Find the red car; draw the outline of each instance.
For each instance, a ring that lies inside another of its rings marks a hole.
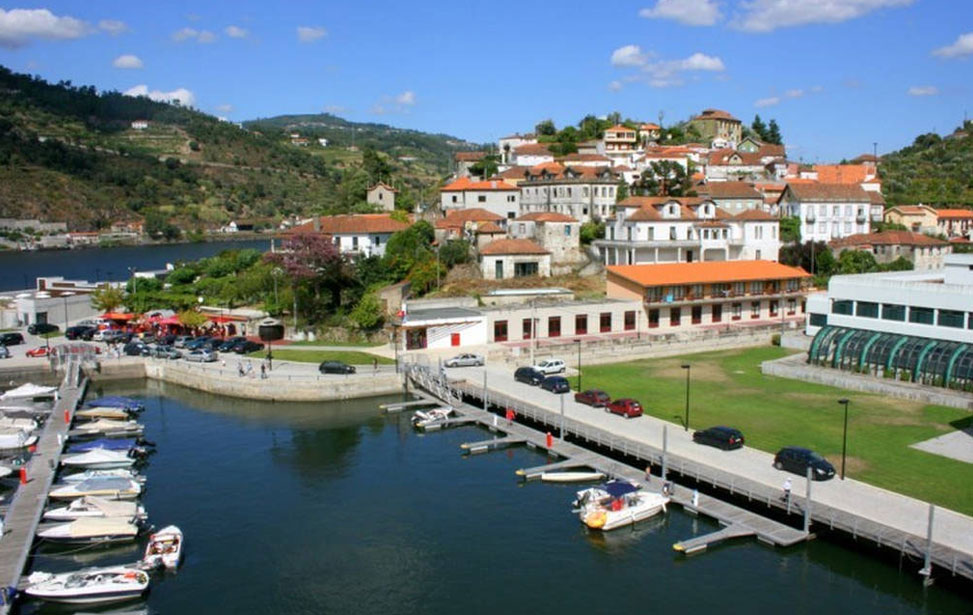
[[[25,356],[32,357],[44,357],[48,356],[51,351],[51,349],[45,346],[41,346],[27,351]]]
[[[606,411],[615,414],[623,415],[627,418],[633,418],[642,416],[643,409],[640,403],[636,400],[629,398],[617,399],[609,403],[606,407]]]
[[[604,407],[611,401],[610,396],[604,391],[596,389],[590,389],[575,394],[574,398],[576,402],[596,407]]]

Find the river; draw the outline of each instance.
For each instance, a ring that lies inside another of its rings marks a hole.
[[[15,251],[0,251],[0,292],[34,288],[36,277],[61,276],[68,279],[121,281],[130,278],[129,269],[133,267],[141,271],[163,269],[166,265],[180,260],[189,261],[215,255],[223,250],[251,248],[265,251],[270,249],[270,239],[250,239],[246,240],[154,245],[148,246],[127,246],[27,252]]]
[[[743,539],[688,559],[672,551],[673,542],[716,529],[715,524],[688,516],[677,507],[639,527],[605,534],[586,532],[569,508],[576,487],[518,482],[514,470],[543,463],[542,454],[521,448],[470,457],[461,456],[459,443],[489,437],[473,426],[420,436],[410,428],[408,414],[384,415],[378,409],[379,399],[307,404],[251,402],[208,395],[168,384],[135,382],[105,385],[104,392],[144,396],[146,436],[159,446],[145,471],[149,481],[143,501],[156,527],[177,523],[187,535],[186,559],[178,573],[158,576],[145,603],[151,613],[369,614],[540,613],[792,613],[921,614],[971,612],[967,599],[939,585],[924,589],[919,576],[821,539],[783,551]],[[133,561],[140,556],[142,546],[68,554],[38,554],[34,569],[55,570]],[[27,603],[21,613],[65,613],[60,609]]]

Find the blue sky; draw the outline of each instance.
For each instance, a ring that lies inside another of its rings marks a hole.
[[[636,119],[672,122],[711,106],[726,109],[749,124],[755,113],[779,122],[792,159],[826,162],[871,151],[877,141],[879,153],[902,147],[922,132],[953,130],[973,104],[973,3],[966,0],[682,0],[521,2],[309,2],[124,2],[104,1],[0,5],[0,64],[45,78],[157,96],[176,96],[207,112],[237,120],[282,114],[330,111],[352,120],[375,121],[484,141],[531,128],[549,116],[559,125],[614,111]]]

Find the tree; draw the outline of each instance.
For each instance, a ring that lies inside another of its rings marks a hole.
[[[485,179],[497,175],[499,160],[497,156],[493,155],[487,155],[469,167],[470,173]]]
[[[553,136],[558,132],[554,123],[551,119],[547,119],[538,123],[535,127],[535,131],[538,136]]]
[[[360,328],[366,330],[370,330],[375,328],[381,324],[383,320],[383,316],[380,302],[374,292],[367,292],[359,301],[349,315],[352,321]]]
[[[843,250],[840,255],[837,264],[837,273],[844,274],[853,274],[870,273],[878,271],[879,267],[872,253],[864,250]]]
[[[406,277],[416,264],[429,260],[435,260],[431,247],[434,236],[434,230],[428,222],[420,221],[410,227],[395,233],[390,237],[386,246],[384,261],[386,268],[393,280],[400,280]]]
[[[629,194],[629,188],[627,184],[624,180],[620,180],[617,185],[616,196],[616,203],[620,202],[628,198]]]
[[[362,158],[362,166],[367,175],[371,184],[387,180],[391,177],[392,170],[391,166],[373,147],[367,146],[363,149]]]
[[[782,145],[782,136],[778,125],[775,119],[770,119],[765,141],[771,144]]]
[[[318,298],[324,289],[330,292],[332,308],[340,307],[341,291],[353,281],[352,271],[345,258],[329,238],[317,233],[298,233],[282,241],[282,250],[265,256],[266,261],[281,267],[287,276],[291,278],[295,286],[302,285]]]
[[[184,310],[178,314],[178,320],[184,327],[192,329],[198,328],[207,322],[207,316],[196,310]]]
[[[790,243],[800,241],[800,218],[796,216],[788,216],[780,219],[779,223],[780,233],[780,238],[783,243]]]
[[[880,268],[884,271],[909,271],[914,269],[914,263],[903,256],[900,256],[896,259]]]
[[[470,257],[470,241],[462,240],[452,240],[448,241],[440,247],[439,254],[439,259],[442,264],[448,268],[452,268],[458,264],[462,264],[468,262]]]
[[[761,141],[767,141],[767,127],[761,119],[759,115],[760,114],[756,114],[752,123],[751,128],[753,131]]]
[[[686,168],[677,162],[668,160],[652,161],[649,168],[645,170],[632,187],[639,195],[672,196],[687,196],[691,189],[691,178]]]
[[[587,245],[597,239],[603,239],[605,235],[605,223],[603,222],[590,221],[581,225],[580,232],[580,241],[583,245]]]
[[[108,285],[103,285],[91,293],[91,305],[97,310],[104,313],[114,311],[124,303],[124,291],[120,288]]]

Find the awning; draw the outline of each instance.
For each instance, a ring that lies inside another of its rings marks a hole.
[[[135,319],[136,315],[132,313],[121,313],[107,312],[109,313],[102,314],[99,318],[110,320],[125,321],[129,321]]]
[[[161,325],[165,325],[169,326],[174,325],[183,326],[178,316],[174,315],[156,321],[156,324]]]

